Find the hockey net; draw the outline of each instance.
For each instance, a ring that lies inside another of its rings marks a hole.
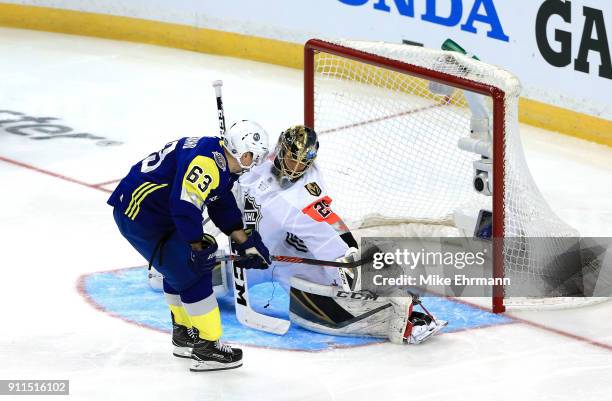
[[[520,141],[518,119],[518,100],[521,88],[518,79],[509,72],[458,53],[398,44],[346,41],[330,42],[311,39],[305,48],[305,124],[314,126],[319,135],[321,146],[317,162],[334,196],[334,207],[353,230],[364,230],[368,227],[393,226],[392,235],[457,236],[469,234],[456,225],[457,211],[463,209],[479,210],[486,209],[493,211],[493,238],[503,238],[503,253],[500,249],[494,262],[495,276],[510,276],[535,286],[550,288],[555,296],[541,299],[512,297],[505,288],[493,288],[493,311],[502,312],[505,305],[518,307],[575,306],[587,300],[569,297],[577,288],[564,288],[562,284],[567,277],[576,274],[576,266],[560,266],[550,262],[580,235],[557,217],[543,198],[529,172]],[[472,112],[468,105],[467,92],[482,95],[490,114],[489,128],[492,138],[492,197],[474,191],[474,161],[481,160],[481,155],[460,149],[457,144],[461,138],[470,137]],[[432,82],[453,88],[442,94],[430,91]],[[545,247],[530,245],[529,238],[545,238]]]

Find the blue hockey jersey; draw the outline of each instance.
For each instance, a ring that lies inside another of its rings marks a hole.
[[[231,190],[239,175],[230,173],[227,159],[224,153],[221,139],[214,137],[189,137],[168,143],[161,151],[153,153],[133,166],[127,176],[123,178],[108,200],[108,204],[121,209],[125,216],[155,234],[161,235],[176,230],[186,242],[195,242],[201,240],[203,234],[202,213],[205,206],[213,223],[226,234],[243,227],[241,214]]]

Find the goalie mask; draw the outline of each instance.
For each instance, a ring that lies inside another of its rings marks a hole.
[[[276,149],[276,153],[273,170],[274,174],[278,177],[281,187],[287,187],[300,178],[312,164],[316,158],[319,145],[316,132],[311,128],[301,125],[296,125],[285,130],[280,136]]]

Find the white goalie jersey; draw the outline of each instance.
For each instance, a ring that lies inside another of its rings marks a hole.
[[[331,209],[332,199],[328,194],[319,171],[315,165],[309,167],[304,174],[288,188],[282,189],[272,171],[273,161],[269,160],[251,169],[249,173],[243,175],[236,186],[236,198],[243,212],[243,219],[247,228],[253,228],[258,231],[271,254],[295,256],[327,260],[334,260],[344,256],[349,246],[341,236],[349,231],[337,214]],[[339,282],[337,269],[275,262],[273,266],[264,271],[248,271],[251,284],[272,279],[279,282],[288,291],[289,280],[292,275],[298,275],[316,283],[328,285]]]

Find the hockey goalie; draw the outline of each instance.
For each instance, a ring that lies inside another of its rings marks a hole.
[[[273,254],[348,262],[356,259],[359,253],[357,242],[341,218],[332,210],[332,200],[315,162],[319,146],[316,131],[302,125],[287,128],[280,136],[273,156],[243,176],[239,183],[241,193],[235,197],[243,200],[243,219],[248,228],[259,230],[265,243]],[[383,337],[399,344],[406,343],[415,344],[423,342],[439,331],[446,323],[414,310],[411,296],[386,298],[360,295],[359,269],[320,267],[301,264],[277,263],[276,267],[263,270],[248,270],[249,285],[275,280],[290,296],[290,318],[293,323],[312,331],[335,335]]]
[[[315,131],[301,124],[285,130],[280,136],[273,156],[241,177],[235,188],[237,200],[242,199],[243,220],[247,229],[257,229],[271,254],[347,262],[355,260],[359,254],[357,242],[341,218],[331,209],[332,200],[315,162],[319,145]],[[343,336],[365,336],[385,338],[396,344],[420,344],[440,331],[447,323],[413,309],[413,299],[410,295],[398,297],[381,297],[360,291],[359,269],[323,267],[293,263],[274,262],[267,270],[245,270],[249,287],[265,282],[276,281],[290,296],[290,318],[292,323],[314,332]],[[227,264],[223,273],[230,280],[232,268]]]

